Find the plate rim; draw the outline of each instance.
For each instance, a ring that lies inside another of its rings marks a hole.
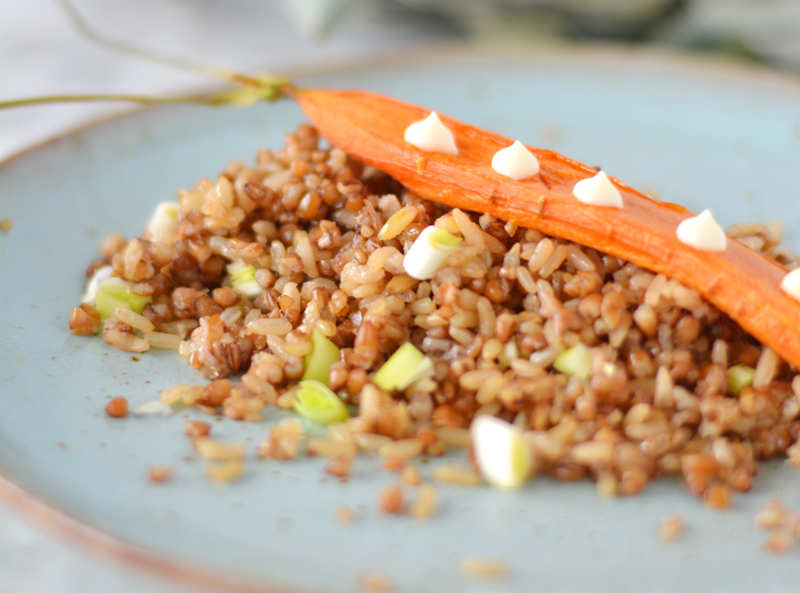
[[[479,43],[445,42],[426,44],[398,52],[326,61],[293,69],[293,79],[341,73],[367,71],[377,68],[415,64],[422,56],[427,62],[471,64],[481,60],[502,58],[521,61],[557,59],[583,63],[610,64],[615,61],[623,67],[651,64],[684,74],[699,74],[735,81],[755,83],[800,93],[800,74],[778,70],[767,65],[740,61],[723,54],[699,54],[677,48],[641,47],[605,42],[575,43],[555,41],[529,43]],[[42,530],[59,536],[98,557],[113,561],[125,569],[141,569],[174,585],[187,585],[209,590],[215,589],[232,593],[312,593],[313,589],[256,582],[219,570],[209,571],[195,564],[179,560],[173,556],[161,557],[154,551],[106,532],[92,524],[88,518],[81,518],[50,501],[43,495],[24,488],[0,466],[0,500]],[[169,109],[172,105],[135,105],[110,113],[90,117],[0,158],[0,174],[10,165],[51,145],[97,127],[152,111]],[[200,92],[219,90],[221,85],[200,86]]]
[[[520,61],[536,58],[554,58],[585,62],[589,61],[606,64],[613,60],[625,61],[626,65],[651,63],[685,73],[694,73],[731,79],[737,79],[780,87],[793,91],[800,91],[800,72],[783,71],[767,64],[743,61],[721,52],[696,53],[682,48],[661,46],[639,47],[619,43],[596,41],[579,43],[554,40],[545,40],[526,43],[485,42],[471,43],[446,41],[426,44],[392,53],[378,53],[373,55],[332,60],[321,60],[314,64],[294,68],[291,76],[281,71],[275,74],[288,76],[293,80],[329,74],[364,71],[383,66],[387,67],[413,64],[423,57],[430,62],[450,61],[462,63],[469,63],[488,58],[507,58]],[[148,104],[123,107],[111,113],[89,116],[85,119],[68,125],[64,129],[15,150],[0,158],[0,169],[30,154],[51,144],[96,127],[121,119],[138,115],[142,112],[169,109],[177,104]],[[211,93],[230,86],[210,83],[206,85],[191,85],[184,89],[196,93]],[[32,109],[47,107],[42,105],[27,106]]]

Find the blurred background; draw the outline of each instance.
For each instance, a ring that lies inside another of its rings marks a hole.
[[[699,52],[724,54],[743,60],[761,62],[792,71],[800,71],[800,1],[791,0],[139,0],[73,0],[74,5],[93,28],[114,39],[246,72],[255,70],[291,73],[305,67],[396,53],[410,48],[442,43],[465,42],[488,44],[540,44],[556,39],[585,43],[608,41],[628,44],[633,47],[656,46]],[[141,92],[158,94],[208,86],[209,78],[123,54],[93,43],[74,26],[59,0],[27,0],[23,2],[5,2],[0,27],[0,98],[57,93],[104,92]],[[0,115],[0,157],[96,115],[120,109],[120,105],[44,106]]]
[[[800,73],[800,0],[221,0],[74,0],[74,6],[94,29],[121,41],[245,72],[265,71],[290,75],[306,68],[400,53],[416,48],[455,43],[536,45],[558,40],[584,44],[607,42],[627,44],[635,51],[653,47],[724,56],[745,62],[759,63],[793,73]],[[4,1],[0,25],[0,99],[57,93],[124,92],[163,94],[203,88],[215,83],[205,76],[136,58],[94,43],[78,30],[59,0]],[[7,505],[0,503],[0,591],[23,593],[100,592],[143,593],[167,590],[158,579],[121,566],[97,561],[98,557],[30,524]],[[0,158],[87,120],[127,108],[119,104],[44,106],[0,113]]]

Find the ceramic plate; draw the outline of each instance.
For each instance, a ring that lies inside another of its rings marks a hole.
[[[282,463],[249,459],[246,477],[235,485],[210,484],[182,429],[189,413],[166,418],[111,420],[102,412],[108,396],[123,395],[135,405],[155,397],[159,389],[175,383],[202,381],[177,355],[158,351],[134,358],[104,345],[102,340],[71,336],[67,329],[69,310],[81,297],[84,265],[96,254],[100,239],[111,232],[139,233],[153,206],[201,177],[215,175],[228,161],[252,159],[258,146],[275,147],[303,118],[295,105],[288,102],[239,110],[174,107],[144,110],[78,131],[10,160],[0,170],[0,217],[12,217],[14,229],[0,235],[0,384],[0,468],[9,481],[1,489],[9,494],[17,487],[59,511],[43,513],[51,519],[68,515],[94,528],[80,531],[90,543],[105,532],[107,548],[175,575],[216,575],[263,590],[353,591],[366,571],[390,576],[397,591],[451,593],[490,591],[658,592],[732,590],[787,591],[800,575],[794,559],[769,556],[761,550],[764,535],[753,527],[753,516],[766,500],[778,495],[790,506],[800,507],[800,473],[778,463],[764,467],[751,494],[736,497],[731,511],[709,512],[676,480],[657,480],[636,498],[610,500],[598,499],[590,482],[561,483],[539,478],[517,493],[443,485],[439,513],[429,523],[380,516],[375,497],[394,477],[377,471],[374,460],[359,460],[348,483],[326,478],[321,459]],[[300,84],[366,88],[434,108],[458,118],[596,164],[633,185],[695,209],[711,207],[721,222],[782,220],[789,244],[799,249],[796,171],[800,156],[800,84],[767,73],[661,55],[566,49],[517,52],[450,52],[418,55],[393,62],[350,67],[302,78]],[[471,582],[459,574],[459,562],[473,556],[503,559],[512,570],[509,579],[488,583]],[[244,440],[252,452],[268,426],[223,420],[213,426],[217,438]],[[682,541],[664,545],[655,533],[661,518],[680,513],[689,527]],[[174,465],[175,480],[157,487],[145,480],[148,465]],[[347,527],[337,521],[335,508],[347,504],[356,510],[360,519]]]

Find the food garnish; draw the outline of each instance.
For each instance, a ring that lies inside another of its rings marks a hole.
[[[304,379],[299,383],[294,402],[294,410],[301,416],[317,424],[326,425],[346,421],[350,416],[349,411],[343,401],[324,383],[311,379]]]
[[[403,135],[404,140],[408,143],[423,150],[455,155],[458,151],[453,134],[442,122],[436,112],[431,112],[428,116],[421,120],[409,124]]]
[[[685,219],[679,224],[676,230],[676,235],[679,240],[689,246],[700,250],[713,251],[724,251],[727,245],[727,239],[724,231],[714,219],[709,209],[707,209],[696,216]]]
[[[328,338],[317,329],[312,332],[311,339],[312,350],[304,359],[304,367],[303,380],[311,379],[327,385],[329,384],[329,375],[331,366],[340,359],[340,351],[336,344]]]
[[[396,350],[374,375],[373,382],[379,387],[387,391],[403,390],[417,380],[431,373],[433,369],[432,360],[420,352],[413,344],[406,342]]]
[[[612,182],[604,171],[600,170],[593,176],[576,182],[573,188],[573,196],[581,202],[590,205],[622,208],[624,204],[619,190]]]
[[[492,158],[491,164],[493,169],[498,173],[515,180],[522,180],[535,176],[539,171],[539,163],[535,156],[517,139],[510,146],[501,149],[496,152]]]
[[[492,416],[480,415],[473,422],[471,427],[472,439],[476,460],[483,476],[488,483],[503,488],[516,488],[521,486],[528,478],[532,468],[531,453],[520,429],[512,424]]]

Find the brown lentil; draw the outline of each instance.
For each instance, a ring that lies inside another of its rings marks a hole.
[[[673,541],[679,538],[683,532],[684,526],[683,519],[678,515],[671,515],[662,520],[659,526],[658,532],[661,539],[666,542]]]
[[[100,327],[101,322],[99,313],[90,305],[86,303],[82,303],[81,305],[72,309],[69,321],[69,326],[72,333],[76,335],[94,335]]]
[[[202,400],[207,404],[211,406],[221,406],[231,394],[231,381],[227,379],[217,379],[207,384],[203,391]]]
[[[338,478],[342,479],[347,478],[350,472],[352,464],[352,456],[343,455],[334,458],[329,462],[325,469],[325,472]]]
[[[193,438],[205,437],[209,435],[211,428],[210,423],[203,421],[190,421],[186,423],[185,434]]]
[[[148,468],[148,478],[150,482],[157,483],[161,483],[169,481],[172,479],[174,473],[172,468],[167,466],[152,466]]]
[[[730,492],[726,485],[716,484],[707,489],[704,495],[705,502],[708,507],[717,510],[721,510],[729,508],[731,503],[730,498]]]
[[[414,486],[419,486],[422,482],[422,477],[420,473],[419,469],[411,465],[407,465],[402,469],[401,476],[404,482],[409,485]]]
[[[405,495],[402,487],[398,485],[390,486],[382,490],[379,495],[379,507],[381,511],[387,514],[401,514],[405,508]]]
[[[337,507],[336,512],[337,519],[344,524],[348,524],[352,523],[356,520],[357,516],[356,512],[351,508],[344,505]]]
[[[383,469],[390,472],[398,472],[402,470],[405,466],[406,460],[401,457],[395,456],[384,456]]]
[[[394,586],[393,582],[387,575],[373,572],[361,574],[359,581],[360,590],[366,593],[392,593]]]
[[[122,418],[128,415],[129,408],[127,398],[120,396],[118,396],[111,399],[105,407],[106,414],[110,417],[115,418]]]

